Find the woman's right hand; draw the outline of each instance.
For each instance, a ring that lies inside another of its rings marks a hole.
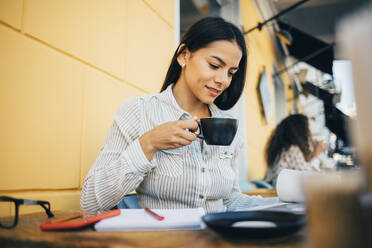
[[[327,149],[326,145],[324,141],[315,141],[314,144],[314,148],[313,157],[318,157],[319,154],[326,151]]]
[[[191,144],[197,137],[195,134],[187,130],[198,130],[197,117],[194,118],[186,120],[179,120],[165,123],[158,126],[143,134],[139,139],[140,144],[144,153],[149,161],[150,161],[155,153],[160,150],[164,150],[177,148]]]

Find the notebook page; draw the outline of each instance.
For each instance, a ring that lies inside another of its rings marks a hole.
[[[94,228],[97,231],[125,231],[148,230],[173,230],[177,229],[196,230],[206,228],[201,218],[205,213],[202,208],[191,208],[189,209],[151,209],[156,213],[164,217],[164,220],[160,221],[152,216],[143,209],[121,209],[121,214],[117,216],[103,220],[95,224]]]

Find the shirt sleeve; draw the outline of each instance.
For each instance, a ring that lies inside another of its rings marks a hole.
[[[82,210],[87,211],[106,211],[117,205],[122,199],[124,195],[136,189],[146,175],[147,172],[151,170],[153,165],[148,161],[140,146],[139,139],[141,132],[141,114],[139,104],[139,99],[132,99],[122,105],[115,117],[110,127],[103,147],[97,159],[88,174],[84,182],[80,204]]]
[[[248,196],[241,192],[239,187],[238,166],[237,158],[239,153],[243,151],[243,142],[240,142],[235,150],[231,163],[231,165],[236,175],[233,187],[231,193],[223,201],[227,211],[232,211],[243,210],[252,207],[271,204],[278,202],[278,198],[264,198],[261,196]]]

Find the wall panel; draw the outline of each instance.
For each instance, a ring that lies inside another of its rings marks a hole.
[[[16,32],[0,25],[0,38],[1,42],[0,51],[1,56],[0,65],[0,109],[1,117],[0,128],[1,132],[0,153],[0,190],[11,189],[54,188],[69,188],[78,186],[80,155],[80,143],[82,112],[82,67],[75,61]]]
[[[174,4],[175,0],[142,0],[148,3],[173,29],[174,27],[174,19],[175,15],[174,10],[175,5]]]
[[[121,78],[124,78],[125,57],[126,55],[125,47],[127,33],[125,19],[126,21],[126,0],[99,0],[95,1],[85,0],[28,0],[26,5],[25,20],[25,32],[49,44],[90,64]]]
[[[126,80],[131,83],[135,84],[140,87],[151,93],[159,92],[171,59],[171,57],[174,51],[174,39],[173,29],[168,26],[164,21],[145,4],[141,1],[128,1],[128,40],[127,55]]]
[[[23,2],[23,0],[0,0],[0,20],[6,23],[15,28],[20,30],[22,25]]]

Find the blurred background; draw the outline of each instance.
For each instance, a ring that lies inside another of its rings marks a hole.
[[[336,25],[344,17],[363,7],[367,1],[355,0],[310,0],[304,1],[284,0],[80,0],[0,0],[0,125],[0,194],[14,197],[49,200],[52,204],[52,209],[79,209],[80,190],[84,179],[99,153],[111,121],[119,106],[129,98],[159,91],[172,55],[179,43],[180,37],[191,24],[206,16],[220,16],[240,27],[245,34],[249,54],[246,86],[243,96],[231,112],[240,119],[239,135],[245,139],[245,153],[240,156],[240,179],[242,190],[248,190],[253,187],[249,180],[263,178],[267,167],[264,160],[264,148],[271,131],[283,118],[292,113],[304,113],[310,117],[312,134],[319,140],[325,140],[329,147],[329,156],[336,160],[340,169],[359,167],[348,129],[357,114],[354,99],[351,61],[336,57],[334,50],[337,46],[335,35]],[[22,212],[40,211],[38,207],[29,207]],[[0,214],[8,214],[9,208],[0,209]]]

